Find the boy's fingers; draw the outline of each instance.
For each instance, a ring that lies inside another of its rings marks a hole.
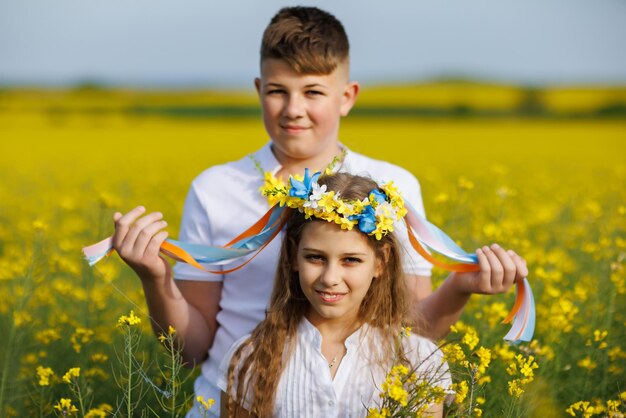
[[[162,243],[164,242],[168,235],[168,231],[160,231],[153,236],[147,246],[144,254],[144,258],[151,259],[158,256],[160,249]]]
[[[118,252],[125,238],[129,228],[132,224],[146,209],[142,206],[138,206],[133,209],[124,215],[120,216],[115,219],[115,217],[119,212],[114,215],[115,225],[115,232],[113,236],[113,246]]]
[[[480,272],[478,276],[478,282],[475,289],[474,293],[489,293],[490,281],[484,278],[489,277],[491,273],[491,267],[488,259],[483,249],[478,248],[476,252],[480,269]]]
[[[516,280],[520,280],[527,277],[529,272],[528,269],[527,264],[525,259],[518,255],[512,250],[509,250],[508,252],[516,266],[517,271],[516,272]]]
[[[141,254],[145,253],[147,247],[151,241],[154,235],[162,229],[167,227],[167,222],[163,220],[159,220],[152,223],[143,228],[138,235],[136,240],[134,244],[134,250]]]
[[[497,257],[501,264],[503,268],[503,274],[501,283],[499,283],[496,290],[501,291],[506,291],[513,283],[516,277],[517,268],[515,263],[510,255],[501,247],[497,244],[493,244],[491,248],[493,252]]]
[[[153,212],[135,221],[129,228],[125,238],[124,237],[123,245],[129,248],[135,248],[135,245],[137,238],[144,228],[153,223],[162,219],[163,215],[159,212]],[[143,248],[140,252],[143,253]]]
[[[488,279],[489,281],[489,293],[493,293],[493,290],[499,290],[501,286],[502,280],[504,273],[504,269],[500,261],[494,252],[488,246],[484,246],[482,251],[484,251],[490,266],[490,274]]]

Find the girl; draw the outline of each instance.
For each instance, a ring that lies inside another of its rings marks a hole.
[[[408,334],[399,339],[400,329],[409,322],[409,306],[400,260],[400,250],[391,224],[404,214],[403,199],[392,190],[381,189],[373,180],[344,173],[311,179],[310,184],[295,181],[285,204],[295,209],[288,221],[272,295],[266,318],[251,333],[238,341],[222,361],[219,385],[222,390],[222,416],[362,417],[375,405],[387,372],[399,362],[416,369],[419,378],[446,389],[451,383],[447,368],[435,344],[422,337]],[[442,416],[442,404],[434,404],[428,410],[435,416]]]

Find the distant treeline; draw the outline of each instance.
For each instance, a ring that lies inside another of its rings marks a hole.
[[[551,119],[626,118],[626,87],[593,87],[585,86],[545,88],[511,86],[458,81],[400,86],[379,86],[363,89],[356,106],[351,111],[351,117],[479,118],[546,118]],[[261,111],[256,97],[252,92],[208,90],[167,91],[110,89],[92,85],[83,85],[72,89],[52,89],[0,88],[0,114],[37,112],[60,117],[71,114],[100,115],[115,115],[135,117],[152,116],[179,118],[237,118],[260,117]]]

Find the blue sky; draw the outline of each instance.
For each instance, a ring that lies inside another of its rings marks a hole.
[[[224,1],[194,0],[0,0],[0,83],[69,84],[87,80],[135,86],[216,86],[249,88],[258,71],[258,52],[262,31],[274,13],[282,6],[301,4],[318,6],[333,13],[344,23],[351,41],[353,78],[367,84],[426,80],[439,77],[468,77],[486,80],[533,84],[568,84],[573,83],[626,84],[626,0],[452,0],[320,1],[307,3],[267,0]]]

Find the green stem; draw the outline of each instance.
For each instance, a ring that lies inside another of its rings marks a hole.
[[[173,345],[173,336],[169,336],[170,354],[171,363],[172,367],[172,376],[171,399],[171,412],[173,418],[176,414],[176,380],[177,376],[176,359],[175,353]]]
[[[14,320],[11,320],[9,334],[5,346],[6,350],[2,370],[2,375],[0,379],[0,413],[4,412],[6,397],[7,381],[12,363],[14,362],[14,357],[13,353],[15,339],[16,341],[17,331]],[[35,262],[36,259],[39,255],[39,246],[35,240],[33,247],[33,253],[31,261],[26,274],[23,279],[23,287],[22,296],[19,300],[16,309],[12,312],[17,312],[22,311],[27,299],[32,292],[29,285],[32,285],[32,280]]]
[[[9,365],[13,358],[13,344],[15,336],[15,325],[11,326],[11,327],[7,341],[5,358],[3,364],[1,381],[0,382],[0,412],[4,411],[5,394],[6,384],[9,372]]]
[[[132,402],[131,404],[132,389],[132,333],[129,327],[127,332],[126,344],[126,348],[128,360],[128,375],[127,392],[126,396],[127,400],[127,416],[130,417],[132,416]]]
[[[81,413],[84,418],[85,415],[85,411],[83,399],[82,394],[80,388],[80,386],[77,381],[75,382],[76,388],[76,392],[78,399],[79,404]]]

